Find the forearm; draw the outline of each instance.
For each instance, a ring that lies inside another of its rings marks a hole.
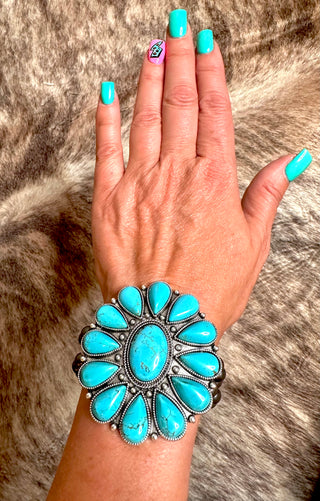
[[[130,445],[120,438],[119,433],[111,431],[110,426],[95,422],[91,417],[89,411],[89,404],[85,397],[85,389],[81,393],[72,428],[59,466],[47,500],[52,501],[60,500],[77,501],[115,500],[156,501],[185,501],[188,496],[189,477],[192,454],[200,416],[196,415],[196,423],[187,425],[187,431],[182,439],[175,441],[169,441],[159,437],[156,441],[148,440],[137,446]]]

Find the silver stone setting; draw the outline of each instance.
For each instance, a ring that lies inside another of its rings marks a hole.
[[[201,379],[211,381],[213,377],[220,376],[222,373],[223,366],[222,361],[219,356],[214,353],[213,353],[206,349],[200,349],[200,350],[194,347],[193,349],[188,349],[183,351],[183,355],[190,353],[196,353],[200,351],[203,353],[208,353],[215,356],[218,359],[219,363],[219,371],[211,377],[201,376]],[[186,371],[193,375],[199,378],[199,374],[190,368],[186,366],[183,362],[179,357],[177,354],[174,358]],[[213,388],[212,387],[209,382],[209,387]]]
[[[101,383],[97,385],[93,386],[88,386],[83,384],[81,380],[81,372],[85,366],[86,367],[90,362],[91,361],[86,361],[81,367],[78,372],[77,376],[79,381],[81,385],[82,386],[87,389],[92,390],[99,388],[108,382],[114,379],[114,378],[119,372],[121,368],[120,366],[113,361],[108,361],[108,362],[113,364],[113,365],[117,366],[117,368],[113,375],[109,377],[106,383]],[[99,363],[103,363],[105,360],[98,359],[100,360],[95,360],[95,362]]]
[[[121,349],[121,345],[113,350],[106,353],[95,354],[89,353],[91,352],[86,351],[85,346],[84,348],[85,335],[83,335],[80,344],[81,344],[81,348],[84,353],[87,357],[98,358],[99,358],[103,357],[107,355],[111,355],[115,353]],[[91,324],[92,328],[87,331],[86,334],[92,330],[100,332],[107,334],[110,338],[117,342],[118,342],[117,338],[110,332],[109,331],[107,332],[101,328],[96,326],[95,324]],[[86,357],[85,359],[82,361],[86,361]]]

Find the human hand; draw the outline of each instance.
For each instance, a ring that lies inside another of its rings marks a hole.
[[[113,103],[105,104],[99,99],[96,116],[97,151],[92,210],[92,232],[96,274],[106,303],[125,285],[140,285],[163,279],[174,289],[193,294],[199,299],[200,308],[217,327],[219,340],[224,331],[241,316],[260,271],[269,253],[271,229],[278,205],[291,180],[302,172],[311,162],[311,155],[305,149],[288,165],[295,155],[287,155],[272,162],[258,173],[249,186],[241,200],[238,188],[231,107],[225,77],[223,60],[217,42],[211,52],[203,53],[203,37],[208,36],[208,30],[198,36],[198,51],[195,55],[191,30],[185,19],[186,34],[175,38],[166,33],[166,63],[154,64],[144,55],[130,135],[130,154],[127,168],[124,169],[121,143],[119,98],[115,92]]]

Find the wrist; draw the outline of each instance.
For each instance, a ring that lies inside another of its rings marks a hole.
[[[193,448],[200,418],[197,414],[195,423],[189,426],[183,438],[177,441],[168,441],[161,437],[154,441],[146,441],[137,447],[133,447],[122,440],[118,433],[113,432],[107,425],[103,427],[91,419],[88,407],[88,401],[85,397],[86,390],[82,390],[72,428],[53,484],[48,497],[48,501],[66,499],[73,501],[80,499],[91,501],[98,499],[128,499],[158,501],[159,497],[164,501],[186,501],[188,494],[189,477]]]

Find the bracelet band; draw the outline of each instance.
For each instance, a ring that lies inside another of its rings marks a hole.
[[[206,413],[219,402],[221,396],[219,388],[225,376],[223,361],[216,353],[218,349],[214,344],[217,334],[215,326],[205,319],[205,314],[199,311],[199,301],[192,294],[181,294],[162,281],[156,281],[147,286],[126,286],[119,291],[117,299],[112,298],[111,303],[103,304],[96,312],[96,322],[83,328],[79,338],[82,350],[75,358],[72,366],[81,385],[88,390],[87,397],[90,401],[90,412],[93,419],[100,423],[110,423],[112,430],[119,430],[121,436],[127,443],[138,445],[149,437],[155,439],[160,435],[168,440],[178,440],[184,436],[188,422],[195,422],[195,414]]]

